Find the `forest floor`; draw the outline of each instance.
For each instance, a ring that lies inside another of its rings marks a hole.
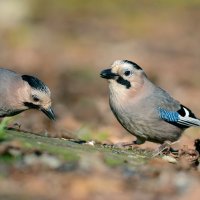
[[[4,125],[0,124],[0,200],[66,200],[99,200],[103,199],[124,200],[169,200],[199,200],[200,194],[200,168],[198,164],[199,155],[193,142],[200,137],[200,128],[191,128],[185,131],[179,142],[172,146],[179,150],[177,154],[173,154],[168,151],[156,156],[152,156],[158,145],[148,142],[140,146],[132,148],[117,148],[111,145],[121,142],[129,142],[135,139],[133,135],[129,134],[117,121],[109,108],[108,91],[108,85],[106,81],[100,78],[100,72],[116,60],[121,59],[132,60],[142,67],[150,80],[170,93],[173,97],[192,110],[196,116],[200,117],[200,78],[200,50],[199,46],[200,36],[200,1],[185,1],[181,0],[171,1],[106,0],[98,1],[87,0],[83,1],[73,0],[36,0],[22,1],[10,0],[0,2],[0,66],[7,68],[22,74],[29,74],[37,77],[50,87],[52,98],[52,106],[57,118],[56,122],[51,121],[40,112],[32,110],[24,112],[13,118],[9,126],[14,128],[16,123],[21,125],[20,130],[3,130]]]
[[[86,141],[68,138],[57,138],[30,133],[17,130],[8,130],[3,133],[0,149],[0,199],[12,200],[23,199],[40,199],[44,200],[59,199],[111,199],[146,199],[197,199],[200,185],[200,169],[198,166],[199,155],[197,151],[184,147],[175,155],[169,152],[153,157],[154,151],[149,149],[145,150],[136,147],[132,148],[117,148],[111,145],[99,143],[94,141]]]

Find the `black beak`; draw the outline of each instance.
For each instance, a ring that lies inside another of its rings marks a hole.
[[[51,107],[47,109],[41,108],[41,110],[48,118],[52,120],[56,120],[56,117]]]
[[[112,73],[111,69],[106,69],[102,71],[101,71],[100,75],[102,78],[109,79],[113,79],[117,76],[119,76],[117,74],[113,73]]]

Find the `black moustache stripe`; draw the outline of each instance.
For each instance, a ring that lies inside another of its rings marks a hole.
[[[32,103],[28,102],[24,102],[24,105],[29,108],[32,109],[39,109],[41,107],[38,105],[36,105]]]
[[[123,85],[128,89],[132,86],[131,85],[129,81],[124,79],[123,79],[120,75],[116,81],[120,84]]]

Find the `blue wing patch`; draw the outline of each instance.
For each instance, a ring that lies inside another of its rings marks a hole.
[[[180,128],[187,128],[191,126],[200,126],[200,119],[196,118],[194,114],[187,108],[181,105],[181,109],[176,112],[177,111],[172,111],[166,110],[162,108],[158,108],[159,117],[165,121],[176,126]]]
[[[178,122],[179,118],[179,116],[178,112],[174,112],[170,111],[160,108],[158,108],[158,110],[160,118],[168,122]]]

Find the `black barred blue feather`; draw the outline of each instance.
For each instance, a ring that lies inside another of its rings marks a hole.
[[[187,108],[182,105],[181,104],[181,109],[177,111],[176,112],[167,110],[162,108],[158,108],[159,117],[167,122],[179,127],[180,128],[187,128],[191,126],[200,126],[200,120],[197,118],[195,116],[191,111],[191,110]]]
[[[178,112],[174,112],[170,111],[160,108],[157,110],[159,110],[159,114],[160,118],[168,122],[178,122],[179,118],[179,116]]]

